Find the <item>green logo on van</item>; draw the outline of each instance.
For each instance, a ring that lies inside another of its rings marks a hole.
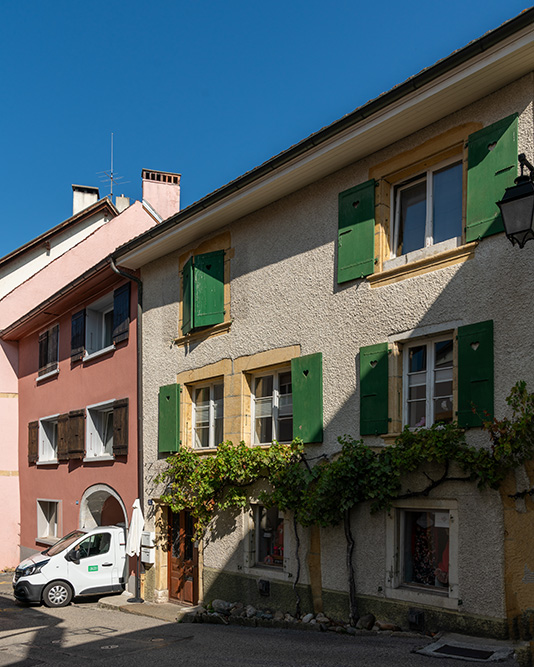
[[[94,571],[98,571],[98,565],[90,565],[92,566],[88,566],[88,571],[90,572]]]

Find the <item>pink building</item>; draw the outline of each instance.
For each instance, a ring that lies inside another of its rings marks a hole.
[[[150,228],[179,209],[179,175],[143,170],[143,201],[131,204],[125,197],[118,197],[115,207],[108,198],[98,200],[98,189],[73,186],[73,217],[0,261],[0,413],[3,445],[0,449],[0,496],[7,520],[7,534],[0,545],[0,569],[13,565],[76,527],[110,523],[127,523],[131,505],[137,493],[137,341],[136,337],[137,283],[115,273],[106,257],[118,247]]]

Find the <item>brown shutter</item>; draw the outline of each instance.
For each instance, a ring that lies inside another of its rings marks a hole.
[[[85,410],[77,410],[69,412],[68,427],[68,459],[83,459],[85,452]]]
[[[115,401],[113,412],[113,454],[116,456],[126,456],[128,453],[128,398]]]
[[[72,361],[76,361],[82,359],[85,351],[85,327],[86,313],[84,309],[72,315],[71,326],[71,357]]]
[[[130,284],[129,282],[114,291],[113,326],[112,338],[113,344],[128,339],[129,334],[130,312]]]
[[[59,416],[58,421],[57,437],[58,441],[57,446],[57,456],[58,460],[64,460],[69,458],[69,450],[68,446],[69,438],[69,417],[68,412]]]
[[[36,463],[38,460],[38,445],[39,423],[38,421],[28,423],[28,459],[29,463]]]

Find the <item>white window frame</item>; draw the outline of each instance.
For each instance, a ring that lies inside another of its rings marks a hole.
[[[109,413],[113,414],[115,399],[108,401],[88,406],[86,407],[86,452],[83,461],[87,462],[107,460],[114,460],[113,449],[113,434],[111,441],[111,452],[106,452],[103,438],[99,430],[99,426],[95,421],[96,415],[104,415],[99,418],[106,420],[104,428],[107,428],[107,416]]]
[[[114,308],[114,296],[112,291],[102,298],[86,307],[85,338],[85,352],[84,359],[91,359],[116,348],[112,341],[110,345],[105,345],[106,329],[106,315],[113,312]],[[111,326],[111,335],[113,331],[113,323]]]
[[[403,365],[402,414],[402,420],[403,426],[408,425],[409,409],[409,389],[408,385],[409,371],[409,352],[410,348],[426,345],[427,351],[426,388],[427,388],[425,422],[424,428],[431,426],[434,422],[434,382],[435,360],[435,344],[439,342],[450,340],[453,346],[453,359],[451,368],[452,372],[452,392],[451,399],[453,406],[453,421],[454,419],[455,372],[456,351],[455,336],[452,331],[448,333],[438,336],[430,337],[422,339],[411,339],[403,344]]]
[[[221,417],[224,421],[224,380],[220,380],[208,384],[194,385],[192,393],[192,439],[193,447],[200,450],[213,449],[217,447],[219,443],[215,441],[215,423],[216,401],[214,397],[215,387],[222,386],[223,393],[222,396],[222,413]],[[196,436],[197,398],[197,392],[208,387],[210,396],[209,401],[208,432],[209,432],[209,443],[207,448],[197,444]]]
[[[394,213],[392,220],[393,225],[391,236],[393,240],[391,248],[391,259],[407,256],[412,259],[418,259],[417,254],[426,248],[433,247],[445,250],[451,247],[456,247],[461,244],[462,236],[453,237],[437,244],[433,240],[433,179],[434,173],[457,164],[464,164],[461,156],[456,156],[433,165],[411,180],[391,188],[391,209]],[[397,256],[397,250],[399,242],[400,224],[400,196],[403,191],[423,181],[426,181],[426,206],[425,239],[423,247]],[[464,188],[462,183],[462,198]],[[388,265],[384,268],[394,268]]]
[[[458,505],[455,499],[440,499],[414,498],[401,501],[395,501],[386,519],[386,561],[385,592],[386,598],[398,599],[417,604],[426,604],[451,609],[458,609],[459,587],[459,559],[458,548],[459,544]],[[449,579],[448,586],[443,588],[424,586],[404,582],[404,519],[406,511],[414,511],[449,512]]]
[[[280,375],[287,373],[291,373],[291,366],[273,370],[267,370],[253,375],[252,380],[251,407],[251,442],[255,445],[264,445],[271,444],[271,442],[256,442],[255,420],[256,408],[256,386],[257,380],[263,377],[273,376],[273,392],[271,400],[272,439],[271,441],[278,440],[278,431],[280,395]],[[291,412],[291,420],[293,417],[293,409]],[[290,440],[280,442],[292,442]],[[291,391],[291,397],[294,395]]]
[[[61,516],[62,504],[61,500],[52,499],[36,498],[37,525],[37,534],[36,541],[47,544],[54,544],[59,538],[61,534]],[[51,520],[55,518],[54,522]]]
[[[58,422],[59,414],[55,414],[43,418],[39,420],[39,429],[38,464],[58,463]],[[52,434],[49,430],[52,429]]]

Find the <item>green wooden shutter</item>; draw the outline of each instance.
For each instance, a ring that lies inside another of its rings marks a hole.
[[[194,315],[193,328],[208,326],[223,322],[224,318],[224,250],[210,253],[194,256]]]
[[[388,427],[388,343],[382,343],[360,348],[360,435],[371,435],[387,433]]]
[[[482,322],[458,328],[458,421],[461,426],[468,427],[482,426],[482,419],[493,418],[494,392],[493,320]],[[472,411],[475,407],[476,414]]]
[[[182,306],[182,334],[184,335],[190,332],[193,326],[192,318],[193,316],[193,260],[191,257],[185,264],[182,274],[182,295],[183,299]]]
[[[159,387],[159,415],[158,452],[165,453],[178,452],[180,445],[180,398],[181,386],[176,384]]]
[[[317,443],[323,441],[323,392],[322,353],[317,353],[292,359],[291,364],[292,397],[293,405],[293,437],[302,439],[304,443]]]
[[[338,275],[337,282],[341,283],[351,280],[364,277],[373,273],[374,269],[375,202],[375,180],[371,180],[340,193],[338,200]]]
[[[506,188],[512,186],[517,175],[518,151],[517,129],[518,125],[516,113],[468,136],[468,147],[467,208],[466,215],[466,242],[471,241],[498,233],[504,230],[500,212],[496,202],[502,199]]]

